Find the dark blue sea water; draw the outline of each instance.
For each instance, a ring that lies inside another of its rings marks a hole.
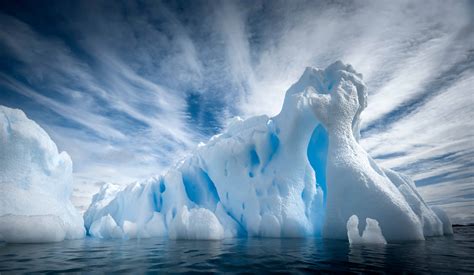
[[[149,272],[267,272],[272,271],[295,272],[311,272],[315,271],[336,272],[401,272],[418,273],[422,272],[449,273],[474,273],[474,225],[473,226],[456,227],[454,236],[431,238],[423,242],[396,244],[381,246],[351,246],[346,242],[315,239],[240,239],[220,241],[174,241],[166,239],[150,239],[119,241],[105,241],[90,239],[49,244],[0,244],[0,272],[78,272],[101,271],[138,273]]]

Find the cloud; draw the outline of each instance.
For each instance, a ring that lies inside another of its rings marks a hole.
[[[34,31],[31,27],[15,18],[3,15],[1,19],[6,31],[0,35],[3,46],[21,65],[15,67],[9,72],[1,72],[0,83],[4,89],[33,100],[35,106],[30,108],[33,116],[38,116],[38,121],[46,128],[59,144],[61,148],[71,153],[76,164],[76,173],[101,178],[108,173],[107,180],[124,183],[133,177],[150,175],[150,167],[159,170],[175,160],[169,156],[171,152],[177,155],[193,144],[193,129],[188,129],[184,119],[185,101],[171,88],[165,87],[140,75],[123,62],[120,58],[96,46],[84,46],[89,55],[95,55],[94,62],[101,65],[93,66],[84,62],[80,56],[58,39],[51,39]],[[62,118],[60,126],[57,120],[44,120],[40,114],[34,115],[37,103]],[[120,170],[122,161],[137,169],[133,173],[127,174],[131,169]],[[148,171],[139,173],[137,165],[143,167],[145,161]],[[98,167],[101,172],[97,174]]]
[[[430,205],[434,205],[439,206],[445,210],[454,224],[468,224],[473,222],[474,218],[474,186],[471,179],[457,180],[434,185],[430,185],[419,188],[421,195],[428,201]]]
[[[473,134],[473,30],[472,3],[468,1],[436,1],[424,2],[402,1],[257,1],[251,2],[227,1],[157,2],[151,1],[116,3],[96,1],[84,3],[55,3],[54,10],[29,3],[20,13],[18,7],[5,5],[0,13],[0,57],[6,61],[0,63],[0,104],[22,108],[45,128],[62,149],[68,151],[74,160],[78,203],[83,205],[97,186],[93,183],[107,181],[125,183],[160,173],[186,154],[199,142],[220,131],[231,116],[275,115],[279,112],[286,90],[301,74],[306,66],[324,67],[338,59],[351,64],[362,73],[369,89],[369,105],[363,114],[362,145],[383,165],[408,174],[415,179],[432,204],[448,205],[452,215],[457,208],[464,214],[471,205],[460,197],[472,195],[472,189],[462,187],[473,181],[472,164],[474,157]],[[471,219],[470,216],[459,216],[459,220]]]

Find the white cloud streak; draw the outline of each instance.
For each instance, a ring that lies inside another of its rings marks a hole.
[[[189,2],[189,7],[170,4],[144,2],[142,7],[130,1],[121,6],[99,1],[78,7],[81,17],[73,13],[66,27],[74,41],[44,35],[18,18],[1,15],[0,45],[23,64],[16,72],[25,78],[21,81],[7,72],[0,74],[0,85],[22,95],[87,129],[65,126],[32,111],[31,115],[43,125],[62,148],[71,154],[75,163],[76,180],[89,184],[79,191],[82,203],[94,186],[90,182],[111,181],[122,183],[161,172],[206,136],[195,123],[206,122],[207,117],[199,114],[199,121],[191,121],[186,100],[190,92],[202,96],[201,113],[213,112],[217,122],[223,125],[229,117],[236,114],[246,117],[259,114],[276,115],[280,109],[285,91],[300,75],[306,66],[324,67],[338,59],[351,64],[362,73],[369,88],[369,105],[362,117],[365,130],[361,144],[385,166],[403,171],[421,182],[434,178],[436,184],[422,187],[430,202],[440,205],[450,205],[451,215],[457,209],[464,213],[472,204],[449,199],[472,194],[472,188],[464,188],[472,180],[473,136],[473,31],[472,4],[468,1],[359,1],[338,3],[317,1]],[[458,220],[471,219],[461,215]],[[441,200],[444,190],[447,197]]]

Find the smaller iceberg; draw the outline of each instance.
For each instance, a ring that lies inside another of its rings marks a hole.
[[[347,223],[347,233],[348,239],[350,244],[385,244],[387,243],[382,233],[382,231],[377,220],[372,219],[370,218],[366,218],[366,226],[361,236],[359,233],[359,220],[356,215],[352,215],[349,219]]]
[[[82,217],[69,200],[72,190],[72,162],[68,154],[64,152],[59,153],[56,145],[42,128],[32,120],[28,119],[22,111],[0,106],[0,241],[21,243],[46,242],[55,242],[70,239],[84,238],[85,232]]]

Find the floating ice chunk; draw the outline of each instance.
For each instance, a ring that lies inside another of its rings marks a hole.
[[[83,238],[84,234],[83,220],[81,216],[71,203],[70,198],[72,190],[72,162],[68,154],[64,152],[59,153],[55,144],[40,126],[28,118],[22,111],[0,106],[0,234],[6,242],[35,242],[58,241],[65,239]]]
[[[385,244],[387,243],[384,237],[377,221],[377,220],[366,218],[366,225],[361,237],[359,230],[359,220],[356,215],[352,215],[347,222],[347,234],[350,244]]]

